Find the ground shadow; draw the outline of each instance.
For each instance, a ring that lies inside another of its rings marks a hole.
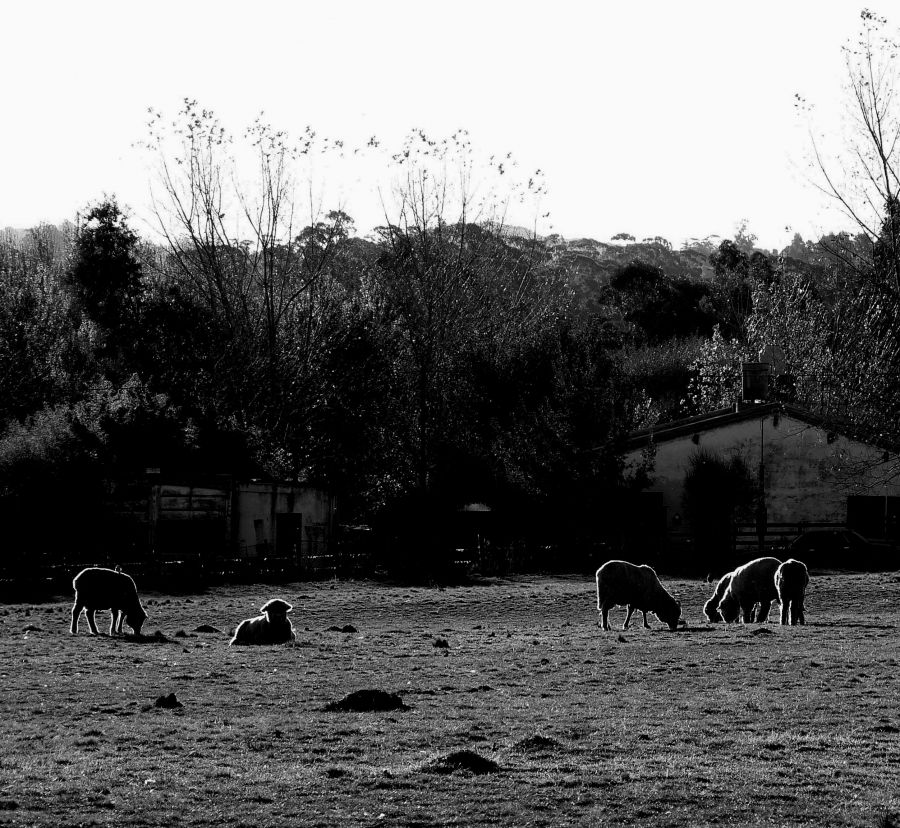
[[[836,621],[824,621],[808,622],[804,625],[797,625],[800,626],[830,628],[839,627],[882,630],[891,630],[896,629],[896,625],[835,620]]]
[[[118,640],[125,643],[141,645],[154,644],[163,644],[180,643],[178,640],[165,635],[160,631],[150,635],[138,634],[123,634],[114,636],[104,635],[104,637],[113,640]]]

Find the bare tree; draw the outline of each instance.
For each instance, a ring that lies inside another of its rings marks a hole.
[[[219,329],[211,339],[220,345],[210,357],[210,387],[219,389],[221,408],[245,427],[270,435],[280,444],[302,444],[303,416],[317,396],[313,391],[317,358],[327,347],[328,330],[322,323],[335,299],[326,275],[336,247],[346,235],[347,215],[337,212],[324,216],[311,198],[308,212],[298,209],[298,190],[309,182],[301,168],[304,157],[324,145],[309,128],[297,142],[258,119],[238,142],[227,132],[214,113],[188,99],[173,123],[166,123],[158,113],[152,113],[148,145],[156,160],[159,181],[152,198],[159,228],[166,241],[179,288],[204,310],[204,319]]]
[[[878,275],[895,294],[900,294],[900,144],[900,103],[897,99],[900,77],[896,58],[900,44],[888,30],[887,20],[868,10],[861,12],[861,29],[856,41],[843,47],[846,72],[846,114],[848,126],[843,147],[831,151],[810,131],[814,166],[818,174],[817,186],[834,201],[868,241],[869,245],[859,245],[849,236],[834,235],[824,243],[830,253],[857,274]],[[797,95],[798,107],[807,109],[806,101]]]
[[[840,146],[829,146],[827,137],[811,134],[812,159],[820,190],[835,202],[859,232],[827,235],[819,242],[832,266],[815,278],[786,270],[777,284],[758,288],[750,334],[757,347],[774,347],[780,355],[795,398],[836,425],[869,439],[895,442],[899,435],[896,425],[900,410],[897,378],[900,374],[900,123],[900,71],[897,64],[898,42],[884,18],[864,9],[857,39],[844,47],[846,127]],[[806,102],[798,97],[798,107],[806,109]]]

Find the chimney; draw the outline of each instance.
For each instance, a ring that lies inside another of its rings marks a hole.
[[[771,364],[764,362],[744,362],[742,366],[742,389],[741,402],[746,403],[763,403],[768,401],[769,383]]]

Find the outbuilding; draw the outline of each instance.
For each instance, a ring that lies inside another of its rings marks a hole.
[[[281,481],[239,480],[226,476],[186,479],[164,479],[152,472],[145,479],[116,487],[108,505],[115,518],[112,534],[120,559],[123,555],[136,565],[157,564],[164,569],[200,570],[204,575],[241,576],[317,573],[329,558],[334,511],[333,497],[316,486]]]

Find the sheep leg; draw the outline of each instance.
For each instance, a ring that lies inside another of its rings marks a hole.
[[[649,629],[651,628],[648,622],[647,616],[647,612],[642,610],[643,620],[643,624],[644,628]]]
[[[624,630],[628,628],[630,620],[635,608],[629,604],[627,607],[627,612],[625,620],[622,629]]]
[[[795,608],[791,603],[786,600],[781,600],[780,615],[780,625],[787,625],[789,622],[789,612],[790,614],[790,620],[792,624],[795,616]]]
[[[743,624],[752,623],[753,617],[754,604],[746,605],[746,604],[741,607],[742,620]]]
[[[604,604],[600,614],[603,619],[603,629],[607,630],[611,629],[609,625],[609,612],[613,606],[612,604]]]
[[[792,625],[795,624],[805,625],[805,621],[804,606],[802,601],[796,601],[792,603],[791,614],[791,621]]]
[[[71,634],[77,634],[80,615],[84,607],[76,601],[72,609],[72,617],[70,630]]]
[[[116,624],[119,620],[119,624],[118,632],[121,632],[121,622],[119,619],[120,615],[120,610],[111,607],[110,612],[111,616],[110,621],[110,626],[109,635],[112,636],[116,631]]]
[[[761,601],[757,615],[757,623],[767,623],[771,605],[771,601]]]
[[[91,634],[95,635],[99,635],[95,621],[95,610],[88,608],[85,612],[86,617],[90,628]]]

